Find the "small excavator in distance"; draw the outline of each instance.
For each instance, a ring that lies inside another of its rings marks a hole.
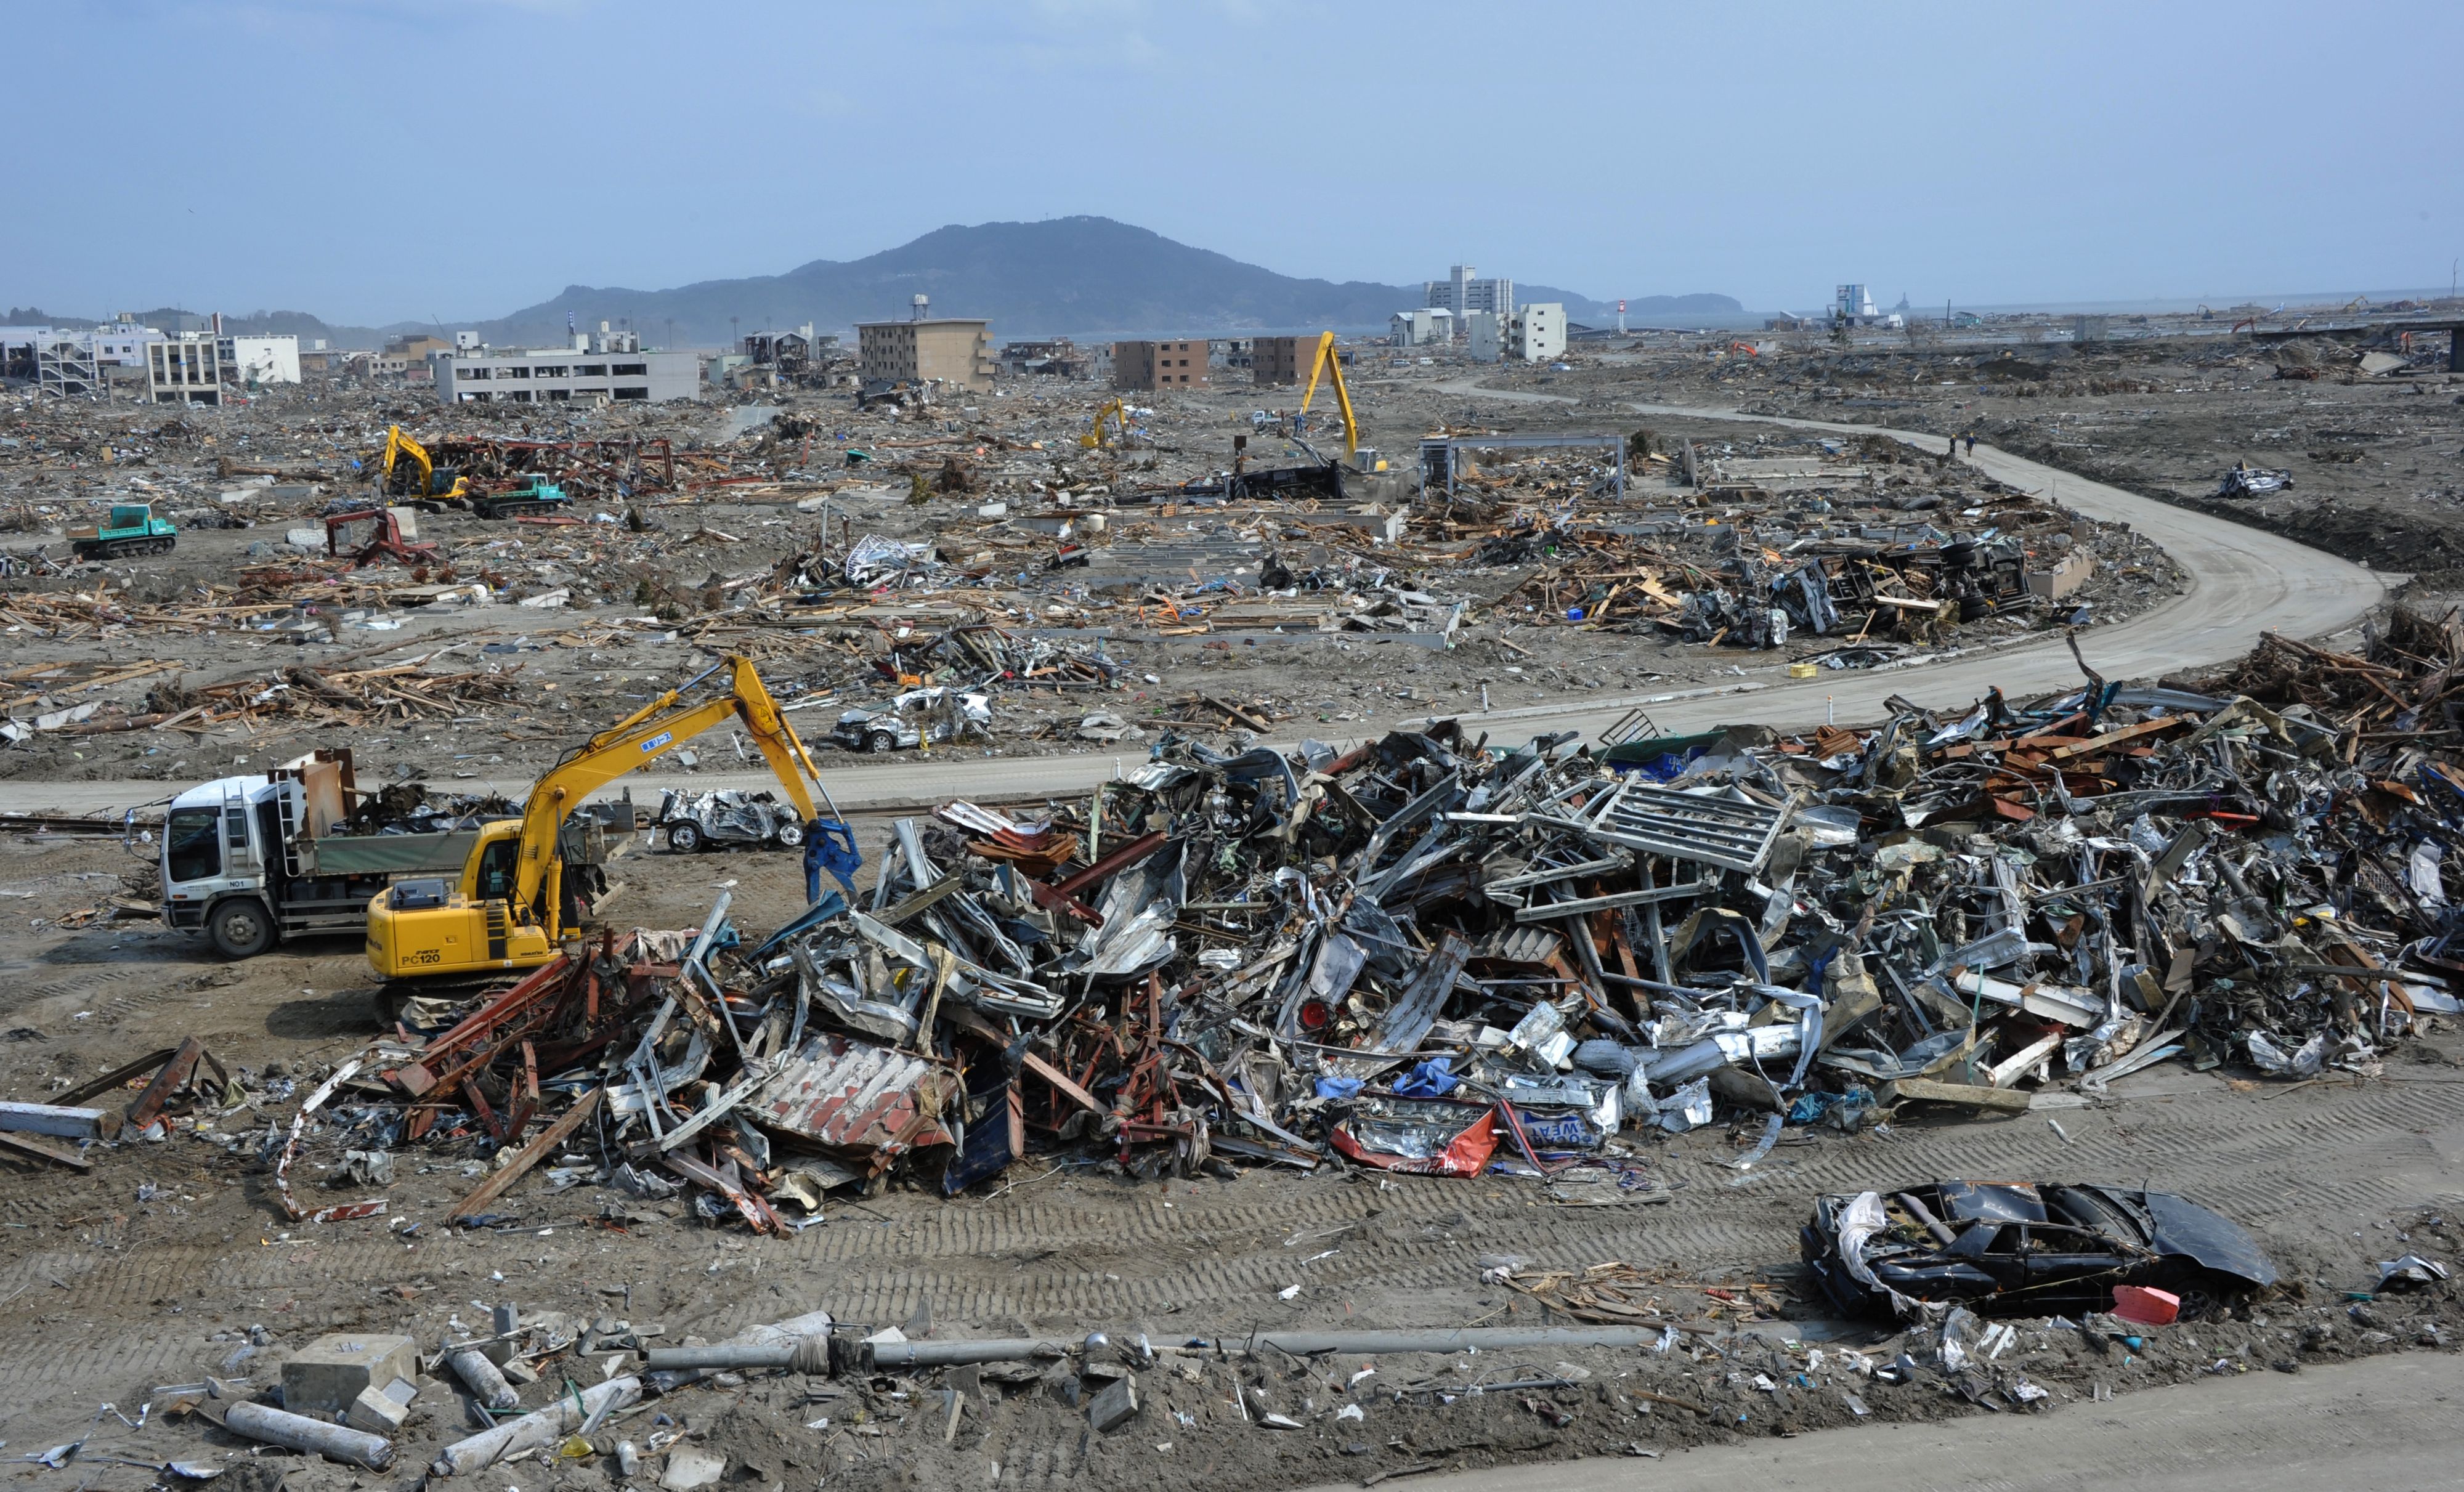
[[[460,978],[536,967],[552,959],[568,930],[559,827],[593,792],[732,716],[748,731],[806,824],[808,849],[854,900],[853,873],[862,866],[852,830],[822,789],[832,818],[820,817],[805,782],[821,782],[807,751],[772,698],[749,659],[734,654],[590,738],[543,774],[529,795],[521,817],[484,825],[456,883],[440,878],[400,880],[369,901],[365,953],[373,972],[385,981]],[[684,695],[724,669],[728,688],[695,703],[682,704]]]
[[[447,470],[440,471],[426,447],[391,425],[381,462],[380,491],[389,503],[402,500],[465,509],[486,519],[514,518],[561,513],[571,508],[571,498],[562,489],[533,474],[524,478],[523,485],[495,494],[472,483],[468,476]]]
[[[381,461],[381,491],[388,500],[399,498],[451,500],[468,496],[470,490],[467,479],[450,471],[440,473],[427,450],[416,440],[403,433],[397,426],[389,426],[385,449]]]

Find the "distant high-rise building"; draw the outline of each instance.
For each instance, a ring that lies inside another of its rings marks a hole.
[[[1451,311],[1460,326],[1463,318],[1476,310],[1509,318],[1514,310],[1514,283],[1508,278],[1478,278],[1473,265],[1452,265],[1447,280],[1424,282],[1424,306]]]

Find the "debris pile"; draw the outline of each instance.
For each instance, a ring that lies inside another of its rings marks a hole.
[[[1249,1164],[1516,1177],[1647,1194],[1651,1137],[1731,1120],[1739,1169],[1756,1165],[1790,1127],[1855,1130],[1915,1105],[1986,1116],[2025,1110],[2041,1086],[2102,1086],[2167,1058],[2302,1079],[2330,1068],[2374,1074],[2390,1046],[2456,1010],[2464,950],[2441,867],[2464,821],[2464,768],[2424,744],[2456,708],[2464,625],[2400,613],[2365,658],[2273,638],[2219,692],[2104,683],[2019,706],[1996,694],[1949,715],[1902,701],[1880,727],[1781,737],[1763,728],[1630,737],[1597,755],[1556,735],[1500,750],[1446,722],[1354,748],[1222,752],[1170,732],[1121,779],[1030,816],[957,802],[894,825],[878,878],[854,906],[835,892],[758,943],[729,923],[724,896],[699,932],[611,934],[473,1006],[422,998],[360,1066],[385,1089],[346,1122],[404,1142],[437,1133],[514,1147],[531,1115],[569,1105],[525,1155],[552,1150],[603,1100],[599,1161],[570,1173],[637,1196],[690,1185],[707,1212],[770,1232],[819,1211],[825,1193],[904,1175],[956,1194],[1040,1152],[1074,1152],[1146,1177]],[[482,1212],[524,1169],[517,1157],[462,1209]]]
[[[1806,443],[1810,453],[1704,458],[1699,490],[1674,506],[1648,502],[1562,510],[1475,511],[1470,517],[1505,517],[1481,539],[1475,563],[1531,565],[1526,578],[1491,604],[1500,617],[1525,612],[1536,624],[1663,635],[1700,644],[1776,649],[1798,638],[1847,638],[1849,646],[1816,651],[1830,667],[1858,667],[1890,655],[1890,644],[1939,642],[1960,625],[1994,617],[2074,618],[2090,597],[2078,594],[2100,575],[2163,563],[2123,526],[2096,524],[1947,459],[1926,459],[1887,439],[1866,436],[1850,450],[1834,441]]]

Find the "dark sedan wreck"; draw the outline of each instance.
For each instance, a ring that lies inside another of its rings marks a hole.
[[[2277,1271],[2255,1243],[2236,1223],[2177,1196],[2098,1185],[1944,1180],[1889,1193],[1823,1196],[1801,1234],[1802,1255],[1831,1300],[1844,1311],[1914,1313],[1925,1304],[1960,1304],[1984,1313],[2033,1314],[2111,1308],[2116,1285],[2146,1285],[2173,1291],[2191,1303],[2245,1293],[2274,1283]]]

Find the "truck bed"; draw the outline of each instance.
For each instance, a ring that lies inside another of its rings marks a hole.
[[[459,875],[480,835],[476,828],[429,833],[331,835],[305,841],[301,845],[303,874],[317,876],[359,876],[428,874]]]

